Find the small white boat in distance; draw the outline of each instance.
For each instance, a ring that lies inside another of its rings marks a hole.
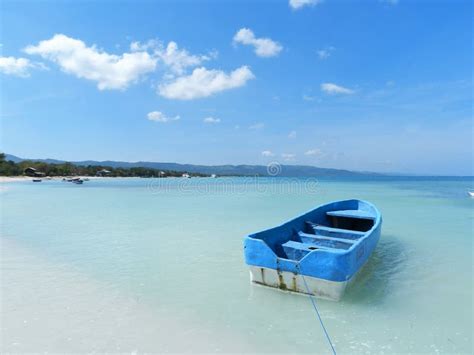
[[[468,194],[471,196],[469,197],[474,197],[474,191],[468,191]]]

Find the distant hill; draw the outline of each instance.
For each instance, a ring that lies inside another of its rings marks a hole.
[[[267,166],[261,165],[217,165],[213,166],[203,165],[183,164],[163,162],[143,162],[99,161],[88,160],[86,161],[69,161],[74,165],[86,166],[90,165],[94,166],[101,165],[116,168],[120,167],[125,168],[139,167],[195,173],[224,175],[229,176],[252,176],[256,175],[263,176],[270,176]],[[296,177],[339,177],[372,176],[378,176],[379,174],[368,172],[356,172],[347,170],[323,168],[313,166],[297,165],[282,165],[274,168],[281,172],[277,176]],[[26,160],[30,160],[56,164],[65,163],[66,161],[51,159],[25,159],[10,154],[6,154],[6,160],[11,160],[17,163]]]

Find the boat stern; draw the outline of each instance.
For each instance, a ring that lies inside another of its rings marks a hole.
[[[322,279],[309,276],[304,276],[300,274],[286,271],[281,271],[273,269],[255,266],[249,266],[250,272],[250,279],[253,284],[270,287],[286,292],[305,294],[309,294],[319,298],[335,301],[339,301],[343,296],[349,281],[345,281],[339,282]]]

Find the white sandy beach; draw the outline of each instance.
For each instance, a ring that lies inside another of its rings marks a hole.
[[[12,177],[0,176],[0,183],[7,183],[12,182],[25,181],[33,179],[30,177]]]
[[[34,178],[33,177],[25,176],[17,176],[13,177],[5,176],[0,176],[0,183],[9,183],[13,182],[30,181]],[[91,180],[94,179],[114,179],[117,177],[107,177],[87,176],[74,176],[74,178],[79,178],[83,179],[86,178]],[[61,176],[55,176],[57,177],[45,178],[41,178],[41,179],[46,181],[51,180],[59,181],[63,179],[65,177]]]

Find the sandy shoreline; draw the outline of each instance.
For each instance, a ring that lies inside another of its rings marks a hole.
[[[33,177],[24,176],[8,177],[4,176],[0,176],[0,183],[22,182],[23,181],[32,181]],[[74,176],[74,178],[82,178],[82,179],[86,178],[91,180],[94,179],[111,179],[116,177],[107,177],[85,176]],[[65,177],[59,176],[55,177],[47,178],[39,178],[46,181],[60,181]]]
[[[116,176],[59,176],[49,177],[48,178],[42,177],[38,178],[44,181],[62,181],[64,177],[68,179],[73,178],[78,178],[85,179],[93,180],[124,179],[133,179],[141,177],[126,176],[128,177]],[[7,176],[0,176],[0,184],[6,183],[19,182],[32,181],[33,177],[25,176],[17,176],[13,177]],[[167,179],[172,178],[182,179],[182,177],[177,176],[169,177],[163,177]],[[159,179],[159,177],[148,178],[150,179]],[[207,176],[202,178],[208,178]],[[192,177],[195,178],[197,177]]]
[[[19,181],[27,181],[33,179],[30,177],[10,177],[0,176],[0,183],[16,182]]]

